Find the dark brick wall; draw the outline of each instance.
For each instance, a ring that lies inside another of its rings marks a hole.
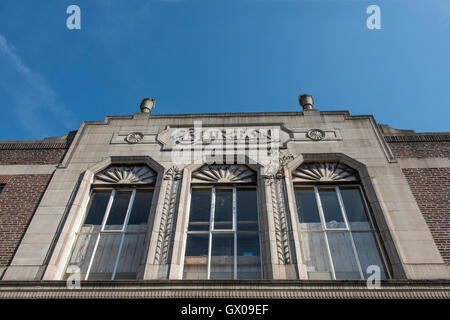
[[[0,266],[7,266],[9,265],[18,246],[38,205],[41,198],[51,178],[49,174],[41,175],[26,175],[0,176],[0,181],[6,184],[0,196]]]
[[[450,265],[450,168],[410,168],[406,169],[402,169],[419,207],[430,229],[436,244],[445,262]]]
[[[29,150],[26,149],[22,150],[0,150],[0,164],[4,165],[15,164],[57,164],[62,161],[67,149],[39,149]]]
[[[20,164],[24,165],[35,164],[56,164],[61,163],[72,142],[74,137],[75,137],[76,131],[72,131],[64,136],[55,138],[48,138],[38,141],[4,141],[0,142],[0,165]]]
[[[439,157],[443,158],[450,157],[450,142],[444,142],[409,142],[393,143],[389,143],[389,146],[395,157],[400,158],[406,158],[429,157]]]

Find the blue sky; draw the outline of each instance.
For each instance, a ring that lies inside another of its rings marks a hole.
[[[57,136],[78,128],[83,120],[102,120],[105,116],[137,113],[142,97],[156,97],[155,114],[229,112],[298,111],[297,94],[310,92],[314,97],[319,110],[348,110],[353,114],[374,114],[377,121],[398,128],[426,131],[450,131],[450,0],[393,0],[387,1],[341,0],[122,0],[48,0],[44,1],[2,0],[0,4],[0,140],[41,139],[46,136]],[[67,30],[66,25],[66,9],[71,3],[81,7],[81,30]],[[381,30],[370,30],[366,28],[367,8],[372,3],[381,7]]]

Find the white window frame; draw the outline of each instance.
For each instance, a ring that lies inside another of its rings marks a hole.
[[[237,280],[238,267],[237,264],[237,234],[258,234],[260,254],[259,259],[260,259],[261,279],[263,278],[262,265],[262,257],[260,229],[259,209],[257,204],[257,215],[258,231],[237,231],[237,189],[245,189],[247,188],[255,191],[258,205],[258,201],[257,186],[219,186],[213,185],[215,186],[195,186],[191,187],[189,197],[188,206],[189,210],[186,223],[186,231],[187,235],[192,234],[208,234],[208,249],[207,272],[207,280],[210,280],[212,243],[212,238],[213,234],[233,234],[234,240],[233,257],[234,255],[233,266],[233,280]],[[211,190],[211,196],[210,219],[209,230],[202,230],[188,231],[188,226],[190,217],[192,190]],[[232,211],[232,229],[215,229],[214,226],[215,211],[216,189],[223,190],[233,190]],[[183,256],[181,275],[183,276],[184,272],[185,253]],[[187,242],[187,237],[184,245],[186,246]]]

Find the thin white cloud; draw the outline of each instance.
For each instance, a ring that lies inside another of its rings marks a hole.
[[[0,71],[0,89],[8,95],[13,105],[11,106],[19,122],[28,132],[32,134],[38,139],[45,136],[52,131],[53,121],[58,121],[58,126],[62,125],[66,131],[71,127],[71,115],[65,107],[57,101],[55,93],[48,85],[43,77],[25,65],[13,46],[9,44],[5,37],[0,34]]]

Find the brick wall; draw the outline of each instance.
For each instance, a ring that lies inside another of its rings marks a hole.
[[[0,176],[0,181],[6,184],[0,196],[0,266],[5,266],[9,265],[18,246],[36,209],[51,177],[48,173],[43,175],[26,175]]]
[[[13,164],[57,164],[62,161],[67,149],[44,149],[40,150],[36,149],[37,150],[0,150],[0,164],[6,165]]]
[[[438,248],[445,262],[450,265],[450,168],[410,168],[406,169],[402,169],[419,207],[429,227]]]
[[[450,157],[450,135],[446,134],[438,134],[434,135],[417,135],[395,136],[384,136],[394,156],[398,158],[438,157],[445,158]]]
[[[61,162],[70,145],[70,140],[65,142],[48,143],[42,142],[15,142],[7,143],[9,142],[0,143],[0,165],[21,164],[25,165],[30,164],[57,164]]]
[[[408,142],[406,143],[389,143],[389,146],[395,157],[400,158],[406,158],[429,157],[439,157],[443,158],[450,157],[450,142]]]

